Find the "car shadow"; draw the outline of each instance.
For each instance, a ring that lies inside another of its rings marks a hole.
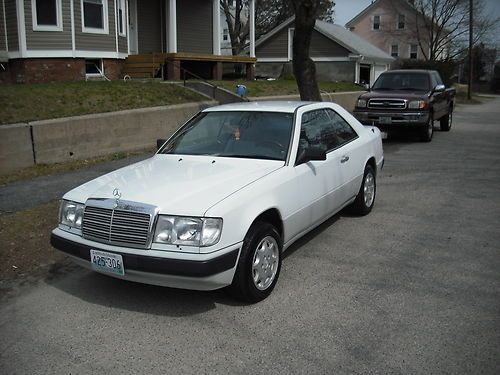
[[[88,303],[114,308],[149,314],[176,317],[188,316],[205,313],[216,308],[218,304],[230,306],[246,306],[250,304],[239,301],[228,292],[228,288],[212,291],[198,291],[178,289],[144,284],[118,279],[85,269],[68,260],[53,264],[44,281],[52,287]],[[283,260],[291,256],[297,251],[338,221],[342,217],[357,217],[350,214],[348,209],[344,209],[299,239],[284,253]]]
[[[52,287],[88,303],[119,309],[149,314],[176,317],[189,316],[203,313],[215,309],[218,304],[233,306],[243,306],[248,305],[230,296],[226,289],[211,291],[195,291],[163,287],[132,282],[118,279],[85,269],[73,263],[64,264],[54,264],[44,281]]]

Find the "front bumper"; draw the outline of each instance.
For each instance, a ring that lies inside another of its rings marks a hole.
[[[369,125],[376,126],[383,130],[392,130],[412,127],[421,127],[427,125],[429,118],[429,112],[422,111],[406,112],[390,112],[359,110],[355,109],[353,113],[357,120],[364,125]]]
[[[117,278],[149,284],[185,289],[204,290],[215,290],[231,284],[234,276],[241,247],[241,243],[234,245],[211,254],[172,254],[168,252],[162,252],[161,257],[158,251],[154,251],[154,255],[145,254],[152,251],[116,247],[98,243],[86,240],[76,235],[65,232],[57,228],[51,234],[51,246],[71,256],[72,260],[83,267],[91,269],[90,256],[90,249],[99,250],[122,255],[125,272],[125,276],[105,272],[101,273]]]

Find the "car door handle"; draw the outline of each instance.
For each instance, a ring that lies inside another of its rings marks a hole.
[[[345,155],[341,158],[340,162],[343,163],[347,162],[349,159],[349,157]]]

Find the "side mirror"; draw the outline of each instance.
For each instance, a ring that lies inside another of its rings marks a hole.
[[[165,139],[157,139],[157,150],[159,150],[167,140]]]
[[[315,147],[311,147],[309,148],[303,149],[299,149],[299,151],[296,162],[296,165],[306,163],[309,161],[322,161],[326,160],[326,151],[323,150]]]
[[[445,85],[443,84],[440,84],[436,85],[436,86],[433,91],[436,92],[444,92],[445,90]]]

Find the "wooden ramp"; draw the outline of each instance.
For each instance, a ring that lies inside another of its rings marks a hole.
[[[160,53],[150,53],[152,54],[147,54],[129,55],[127,58],[122,72],[124,76],[129,76],[132,78],[153,78],[161,76],[161,70],[162,66],[165,62],[165,55]]]

